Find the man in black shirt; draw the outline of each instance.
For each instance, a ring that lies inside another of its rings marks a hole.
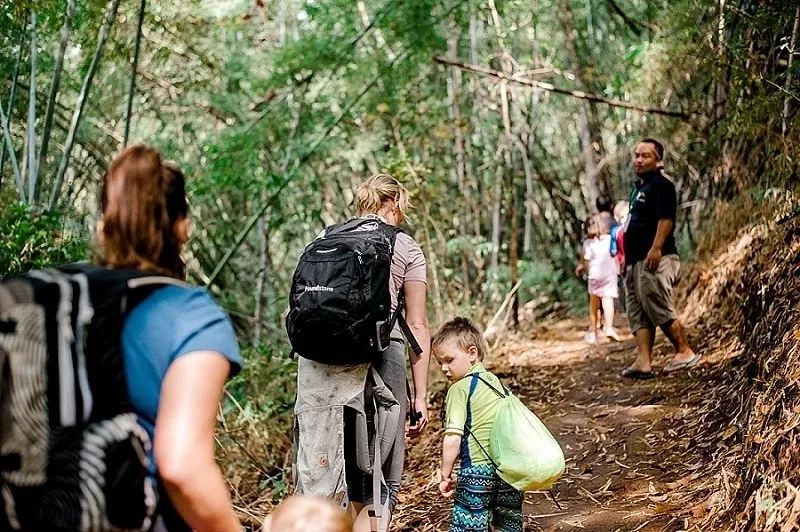
[[[630,198],[630,215],[624,238],[626,268],[627,310],[631,328],[636,338],[638,348],[636,361],[622,372],[623,377],[645,379],[653,377],[652,366],[652,352],[656,327],[661,328],[675,348],[676,356],[664,367],[664,373],[695,366],[700,358],[688,345],[682,326],[676,315],[672,301],[672,288],[676,280],[680,265],[674,238],[674,230],[677,206],[677,197],[674,184],[661,173],[664,148],[657,140],[644,139],[636,146],[634,154],[634,171],[638,177]]]

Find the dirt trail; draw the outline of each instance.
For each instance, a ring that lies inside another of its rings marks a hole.
[[[504,340],[487,363],[548,426],[565,449],[568,470],[553,490],[561,509],[543,493],[528,493],[525,508],[526,530],[561,531],[574,530],[668,532],[693,529],[691,519],[703,512],[691,488],[702,482],[710,450],[696,438],[703,424],[694,414],[700,398],[713,383],[702,364],[691,371],[657,377],[648,381],[623,380],[618,373],[633,360],[634,341],[620,320],[620,331],[625,333],[622,342],[587,345],[581,339],[581,323],[566,319],[534,333],[518,333]],[[431,476],[438,466],[441,423],[435,420],[428,435],[410,447],[406,479],[397,522],[400,530],[433,531],[448,530],[450,502],[441,498]],[[660,343],[656,345],[656,367],[662,367],[670,357],[670,350]],[[437,417],[444,395],[443,389],[434,394],[432,417]]]

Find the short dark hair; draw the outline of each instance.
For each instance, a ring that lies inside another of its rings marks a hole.
[[[640,143],[649,143],[653,145],[659,160],[663,160],[664,156],[664,152],[665,150],[663,144],[656,140],[652,138],[645,138],[641,140],[640,139]]]
[[[452,339],[456,341],[458,346],[465,351],[471,346],[476,346],[478,353],[478,360],[483,360],[487,350],[483,336],[479,328],[470,320],[464,317],[455,317],[442,325],[431,337],[431,346],[433,350]]]
[[[596,198],[595,204],[598,212],[611,212],[613,203],[611,198],[605,195],[601,195]]]

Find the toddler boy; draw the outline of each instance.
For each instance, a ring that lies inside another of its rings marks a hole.
[[[445,497],[455,496],[450,532],[488,531],[490,524],[495,531],[522,532],[522,512],[523,494],[497,476],[495,465],[488,453],[491,430],[500,404],[500,394],[503,387],[498,378],[484,368],[482,363],[486,350],[482,334],[468,318],[456,317],[443,325],[435,332],[431,340],[432,351],[444,374],[451,383],[445,402],[445,435],[443,440],[440,492]],[[454,482],[454,464],[460,459],[460,469]]]

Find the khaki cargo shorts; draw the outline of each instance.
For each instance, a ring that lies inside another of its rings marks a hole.
[[[677,279],[680,266],[680,262],[677,254],[662,256],[658,269],[654,272],[647,269],[644,261],[637,262],[629,270],[626,276],[626,296],[627,312],[632,332],[645,328],[653,329],[657,326],[661,326],[669,323],[677,318],[672,300],[672,288]]]

